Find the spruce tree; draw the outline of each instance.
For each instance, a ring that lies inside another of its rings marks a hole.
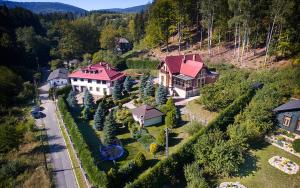
[[[103,103],[101,102],[98,106],[98,107],[94,116],[94,129],[98,130],[98,131],[103,129],[105,118],[105,111]]]
[[[124,90],[128,92],[128,93],[131,92],[133,84],[132,80],[130,76],[127,76],[124,82]]]
[[[94,99],[90,92],[86,89],[84,93],[84,98],[83,105],[84,103],[84,108],[86,108],[90,110],[92,110],[94,107]]]
[[[121,99],[122,95],[122,88],[121,84],[119,80],[118,79],[115,83],[113,90],[112,96],[114,100],[118,100]]]
[[[77,101],[75,97],[75,91],[71,90],[68,95],[67,99],[66,100],[71,110],[74,111],[79,108]]]
[[[153,80],[151,76],[149,76],[149,78],[147,80],[144,91],[144,96],[146,97],[150,96],[154,96],[155,90],[153,84]]]
[[[162,105],[166,103],[167,99],[167,91],[165,87],[161,84],[160,84],[156,93],[156,104],[158,105]]]
[[[141,100],[143,97],[144,99],[144,92],[147,82],[148,76],[144,74],[143,74],[140,79],[140,83],[139,92]]]
[[[176,107],[174,101],[172,97],[171,97],[167,100],[166,105],[166,109],[167,113],[165,119],[165,123],[168,128],[172,128],[176,126],[177,125],[176,118]]]
[[[105,119],[103,131],[104,131],[104,144],[108,145],[113,144],[114,139],[115,139],[117,128],[116,124],[113,110],[111,110],[108,115]]]

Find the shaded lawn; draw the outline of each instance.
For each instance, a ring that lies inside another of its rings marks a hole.
[[[158,75],[158,70],[141,69],[129,69],[122,71],[128,74],[134,74],[132,75],[138,74],[142,74],[146,72],[149,72],[150,70],[150,74],[155,77],[159,76]]]
[[[218,113],[216,112],[212,112],[204,109],[203,105],[199,104],[197,100],[198,99],[191,101],[186,105],[187,110],[190,111],[191,114],[197,118],[201,119],[201,120],[209,122],[211,120],[215,117],[216,117]]]
[[[268,161],[273,156],[277,155],[285,157],[295,162],[300,166],[300,158],[289,153],[274,146],[267,143],[265,143],[256,150],[251,150],[251,156],[247,156],[245,164],[241,168],[239,175],[241,177],[235,176],[237,177],[218,179],[216,183],[220,183],[226,181],[238,181],[247,187],[252,188],[300,188],[300,171],[295,175],[288,175],[274,167],[269,164]]]

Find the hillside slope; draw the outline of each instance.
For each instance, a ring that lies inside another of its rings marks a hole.
[[[121,9],[123,8],[118,8],[104,9],[98,10],[101,11],[108,11],[122,13],[137,13],[143,11],[141,10],[145,10],[148,9],[151,4],[145,4],[147,5],[142,5],[131,7],[125,8]]]
[[[70,12],[76,14],[85,14],[87,11],[78,7],[66,4],[55,2],[22,2],[4,1],[0,0],[0,5],[5,5],[9,8],[21,7],[29,10],[35,13],[46,13],[61,12],[65,13]]]

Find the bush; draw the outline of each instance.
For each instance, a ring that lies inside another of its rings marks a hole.
[[[60,88],[56,89],[55,92],[54,91],[56,97],[61,96],[59,95],[67,96],[70,92],[72,90],[72,86],[71,85],[67,85],[67,86]]]
[[[160,62],[159,61],[155,61],[148,59],[127,59],[126,62],[126,66],[130,69],[157,69],[157,65],[158,66]]]
[[[136,166],[140,168],[144,166],[146,161],[145,155],[143,153],[139,152],[136,156],[134,160],[135,160],[135,164],[138,165]]]
[[[294,150],[299,153],[300,151],[300,139],[295,139],[292,144]]]
[[[200,132],[198,131],[204,127],[201,123],[194,121],[192,121],[190,122],[184,127],[184,131],[190,135],[191,136],[198,132]]]
[[[151,143],[155,142],[155,140],[153,136],[149,134],[143,134],[137,141],[141,143],[145,148],[149,149],[149,148],[151,144]]]

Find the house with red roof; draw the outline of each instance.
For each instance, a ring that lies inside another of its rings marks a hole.
[[[200,89],[206,84],[210,83],[214,83],[218,77],[217,73],[209,71],[207,67],[203,62],[202,57],[198,54],[190,54],[188,55],[167,56],[164,61],[161,62],[159,66],[159,83],[163,84],[168,90],[170,95],[177,96],[184,98],[186,98],[194,96],[199,95]]]
[[[89,90],[91,94],[99,96],[107,95],[111,95],[115,81],[119,80],[123,80],[126,76],[122,73],[117,71],[109,64],[104,62],[100,62],[100,63],[83,67],[75,71],[68,76],[71,82],[72,87],[74,91],[81,92],[85,91],[85,88]]]

